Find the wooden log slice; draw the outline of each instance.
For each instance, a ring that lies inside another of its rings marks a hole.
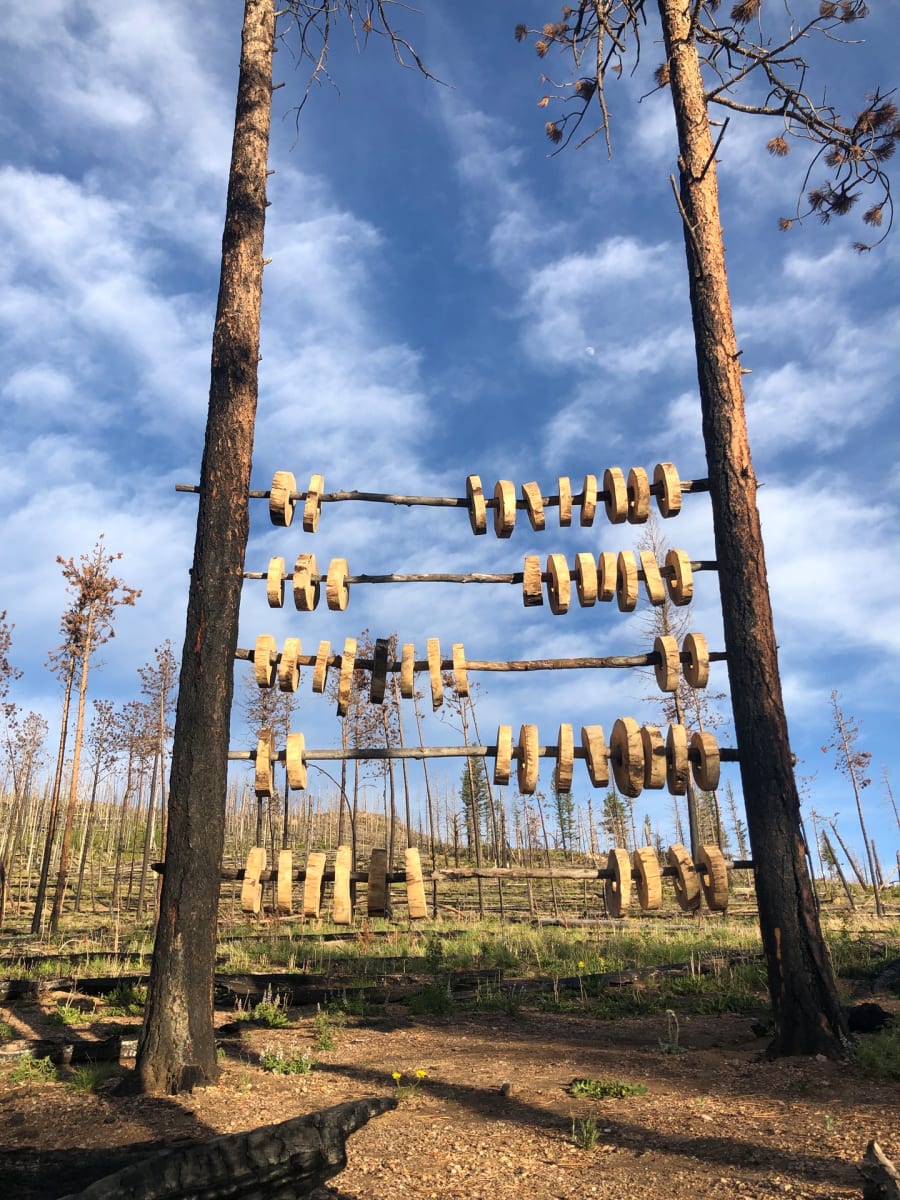
[[[352,924],[353,911],[350,881],[352,858],[352,850],[350,845],[339,845],[336,851],[334,871],[333,907],[333,922],[338,925],[348,925]]]
[[[627,507],[627,522],[634,524],[644,523],[649,519],[651,493],[648,474],[643,468],[631,467],[626,483]]]
[[[512,756],[512,725],[499,725],[497,736],[495,763],[493,782],[499,786],[507,785],[510,779]]]
[[[604,787],[609,785],[609,758],[602,726],[598,725],[583,726],[581,730],[581,745],[585,755],[585,759],[591,784],[595,787]]]
[[[295,562],[292,580],[294,601],[297,610],[305,612],[314,611],[318,604],[320,595],[320,581],[316,559],[314,554],[304,553],[298,556]]]
[[[302,650],[302,644],[300,639],[290,637],[285,639],[277,669],[278,689],[283,692],[295,693],[299,685],[300,675],[298,660]]]
[[[627,519],[628,507],[628,499],[625,478],[620,468],[606,468],[603,479],[603,493],[607,517],[611,524],[623,523]]]
[[[405,867],[408,909],[408,915],[411,920],[419,920],[427,918],[427,910],[419,849],[412,847],[408,847],[405,852]]]
[[[578,552],[575,558],[575,577],[576,591],[580,606],[585,607],[591,607],[596,603],[598,591],[598,583],[597,564],[592,553],[586,552]]]
[[[559,725],[557,748],[557,761],[554,775],[557,794],[568,794],[571,790],[573,777],[574,755],[574,741],[572,724],[564,724]]]
[[[348,712],[351,698],[353,677],[357,650],[357,638],[346,638],[344,645],[341,660],[337,699],[337,715],[343,717]]]
[[[535,555],[525,556],[523,572],[523,602],[525,607],[543,606],[543,599],[541,566],[539,557]]]
[[[691,737],[689,753],[694,779],[698,787],[704,792],[713,792],[718,788],[720,780],[720,754],[716,739],[712,733],[696,731]]]
[[[277,864],[276,911],[279,915],[292,915],[292,896],[293,872],[292,849],[279,850]]]
[[[672,602],[677,606],[684,606],[690,603],[693,595],[693,573],[689,557],[685,552],[677,549],[671,549],[667,551],[665,562],[666,569],[666,582]]]
[[[290,790],[304,790],[307,786],[307,764],[305,754],[305,738],[302,732],[288,733],[286,740],[286,766],[288,783]]]
[[[560,527],[570,527],[572,520],[573,499],[570,478],[560,476],[557,482],[558,493],[559,523]]]
[[[682,795],[686,793],[689,774],[689,766],[687,732],[683,724],[671,724],[668,729],[666,744],[667,781],[669,792],[674,795]]]
[[[264,847],[254,847],[249,852],[246,862],[245,871],[241,892],[241,910],[246,913],[257,915],[261,911],[263,889],[259,876],[266,866],[266,851]]]
[[[546,526],[546,521],[543,498],[539,485],[535,482],[530,482],[522,485],[522,494],[527,514],[533,531],[543,531]]]
[[[680,478],[674,465],[669,462],[657,464],[654,469],[653,478],[653,489],[655,493],[659,510],[664,518],[674,517],[680,512],[682,504],[682,494]]]
[[[373,848],[371,852],[367,886],[367,915],[371,917],[384,916],[387,910],[387,850],[383,848]]]
[[[623,612],[630,612],[634,610],[637,604],[638,596],[638,569],[634,553],[630,551],[621,551],[617,558],[616,583],[616,597],[619,610]]]
[[[603,602],[611,601],[616,596],[617,574],[617,563],[616,556],[613,552],[605,551],[598,555],[598,599]]]
[[[271,688],[275,682],[277,666],[277,645],[273,635],[263,634],[258,636],[255,645],[253,658],[255,681],[260,688]]]
[[[646,594],[651,605],[656,606],[662,605],[666,598],[666,588],[659,565],[653,552],[649,549],[641,550],[639,554]]]
[[[441,672],[441,655],[439,639],[435,638],[428,638],[426,644],[426,655],[428,663],[433,710],[436,711],[443,703],[443,684]]]
[[[494,530],[497,537],[503,539],[509,538],[514,530],[516,518],[516,497],[515,486],[511,481],[501,480],[495,484],[494,497],[496,504],[494,512]]]
[[[630,798],[636,798],[642,792],[644,777],[644,763],[643,744],[638,723],[631,717],[622,717],[615,721],[610,738],[610,760],[616,785],[623,795]]]
[[[627,850],[615,848],[610,850],[607,863],[607,870],[611,872],[611,877],[606,879],[604,887],[606,907],[608,915],[616,919],[626,916],[630,905],[632,884],[631,873],[631,860]]]
[[[571,582],[569,569],[565,556],[561,554],[549,554],[547,561],[546,568],[548,576],[547,585],[547,593],[548,603],[552,613],[559,615],[565,614],[569,609],[571,598]]]
[[[320,641],[313,670],[312,691],[316,694],[323,694],[326,686],[329,661],[331,654],[331,645],[329,641]]]
[[[321,494],[324,490],[324,477],[320,474],[312,474],[308,486],[305,500],[302,524],[305,532],[315,533],[318,528],[321,512]]]
[[[259,797],[271,796],[274,791],[274,732],[270,729],[262,729],[259,734],[254,765],[254,786],[255,794]]]
[[[637,876],[637,891],[639,904],[643,911],[656,911],[662,906],[662,880],[661,869],[657,852],[652,846],[638,847],[634,852],[632,859],[633,870]]]
[[[531,724],[523,724],[520,729],[517,756],[517,779],[519,791],[524,795],[532,795],[536,789],[539,776],[539,757],[538,726]]]
[[[400,688],[402,699],[413,699],[415,688],[415,649],[413,643],[404,643],[402,647],[401,658]]]
[[[644,787],[650,789],[661,789],[665,787],[667,776],[667,765],[665,741],[659,728],[653,725],[645,725],[640,728],[644,757]]]
[[[272,557],[269,561],[266,580],[266,590],[267,602],[270,608],[282,608],[284,604],[285,562],[284,557]]]
[[[290,527],[293,518],[295,506],[294,496],[297,491],[295,476],[289,471],[275,471],[269,495],[269,513],[272,524],[281,527]]]
[[[701,888],[708,907],[712,912],[723,912],[727,910],[729,899],[729,883],[728,872],[724,856],[720,848],[713,844],[705,844],[700,847],[698,854],[698,866],[702,868],[700,879]]]
[[[580,525],[587,528],[593,524],[596,512],[598,496],[598,484],[596,474],[587,474],[584,478],[582,488],[580,514]]]
[[[660,635],[654,639],[654,653],[656,657],[654,669],[657,685],[662,692],[675,692],[678,686],[680,657],[676,639],[669,635]]]
[[[487,529],[487,511],[480,477],[476,475],[468,475],[466,483],[466,492],[470,524],[473,534],[480,535],[485,534]]]
[[[464,646],[462,643],[454,643],[452,647],[452,654],[454,681],[454,687],[458,696],[468,696],[470,692],[468,679]]]
[[[378,638],[375,642],[373,657],[373,666],[370,687],[370,703],[378,705],[383,704],[386,687],[390,645],[388,639]]]
[[[684,667],[684,677],[691,688],[702,689],[708,685],[710,664],[707,640],[703,634],[691,632],[686,636],[682,648],[687,657]]]
[[[326,582],[326,600],[328,608],[333,611],[345,611],[349,601],[349,587],[347,580],[349,573],[348,561],[344,558],[334,558],[329,565]]]
[[[673,878],[673,883],[677,901],[682,911],[692,912],[699,908],[701,901],[701,892],[700,877],[695,869],[689,851],[680,843],[669,846],[667,857],[669,865],[675,868],[677,873]]]
[[[320,914],[324,883],[323,877],[326,861],[326,854],[321,851],[314,851],[309,853],[307,860],[303,892],[303,916],[318,919]]]

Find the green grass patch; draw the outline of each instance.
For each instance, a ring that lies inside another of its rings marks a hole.
[[[852,1056],[854,1064],[860,1072],[869,1077],[880,1080],[900,1080],[900,1024],[896,1024],[875,1034],[862,1036],[853,1047]]]
[[[30,1055],[22,1054],[8,1076],[13,1083],[43,1083],[52,1081],[56,1079],[56,1068],[49,1057],[35,1059]]]
[[[615,1098],[616,1099],[644,1095],[648,1093],[645,1085],[616,1080],[581,1078],[576,1078],[570,1085],[569,1090],[572,1095],[578,1097],[586,1097],[598,1100]]]
[[[408,997],[407,1004],[410,1012],[414,1015],[429,1015],[444,1016],[451,1015],[455,1010],[455,1004],[446,984],[440,983],[428,984],[421,992]]]

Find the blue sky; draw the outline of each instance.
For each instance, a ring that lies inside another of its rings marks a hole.
[[[540,73],[564,70],[512,39],[516,22],[538,24],[557,15],[537,0],[439,0],[397,20],[444,87],[396,67],[384,45],[335,44],[330,65],[338,87],[315,87],[298,131],[292,110],[307,77],[284,45],[277,54],[273,135],[254,487],[267,488],[276,469],[323,474],[328,488],[462,496],[468,473],[554,489],[557,479],[672,460],[686,479],[705,476],[681,234],[668,180],[676,162],[667,96],[650,94],[650,74],[662,57],[651,23],[639,73],[609,85],[614,154],[609,162],[600,140],[549,158]],[[60,692],[43,665],[66,601],[56,557],[87,553],[100,533],[123,555],[121,575],[144,596],[120,617],[92,693],[119,701],[138,695],[137,669],[167,637],[180,653],[196,501],[173,490],[199,477],[242,7],[236,0],[189,7],[178,0],[54,0],[28,7],[3,3],[0,162],[3,585],[0,600],[15,625],[12,660],[25,672],[12,698],[55,719]],[[854,218],[778,232],[777,217],[791,214],[803,176],[802,148],[782,162],[764,151],[773,126],[734,119],[720,151],[723,216],[738,336],[744,352],[749,421],[789,724],[809,807],[840,820],[847,839],[857,845],[851,792],[821,749],[831,734],[829,694],[836,687],[874,757],[866,803],[882,864],[891,864],[899,838],[881,774],[898,787],[895,717],[900,635],[897,432],[898,250],[896,236],[867,256],[853,253]],[[516,588],[401,585],[352,589],[347,613],[269,611],[261,583],[246,584],[239,644],[250,647],[259,632],[302,637],[304,652],[368,629],[415,643],[463,641],[472,659],[631,654],[646,649],[640,611],[628,618],[608,604],[553,617],[547,608],[524,610]],[[532,535],[522,513],[512,539],[472,538],[464,512],[330,504],[315,535],[274,529],[260,500],[254,503],[247,569],[264,571],[271,555],[314,551],[320,565],[343,555],[354,573],[521,570],[522,555],[625,549],[641,530],[606,523]],[[486,741],[501,723],[537,722],[543,742],[555,744],[559,722],[611,724],[620,715],[658,721],[646,679],[631,671],[482,678],[478,717]],[[854,31],[865,44],[808,48],[829,72],[828,97],[851,110],[870,88],[895,83],[896,14],[882,8]],[[713,558],[709,502],[700,494],[662,532],[695,559]],[[306,677],[297,722],[311,745],[332,746],[340,736],[331,706],[311,693]],[[722,649],[715,575],[698,575],[692,626]],[[646,793],[635,807],[666,829],[671,805],[666,793]],[[453,730],[429,720],[429,741],[455,743]],[[576,765],[575,798],[583,803],[590,785]],[[250,744],[236,723],[233,745]],[[712,685],[728,684],[721,664]]]

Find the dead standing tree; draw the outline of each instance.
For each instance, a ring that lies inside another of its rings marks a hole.
[[[732,316],[719,209],[716,158],[724,127],[714,145],[709,106],[772,117],[781,125],[767,147],[776,156],[787,154],[792,139],[806,139],[817,148],[814,159],[831,172],[831,181],[808,192],[808,211],[825,220],[848,213],[865,187],[874,186],[879,194],[862,219],[876,231],[891,214],[890,189],[884,166],[900,138],[898,111],[890,97],[875,91],[853,121],[845,122],[831,105],[811,101],[800,44],[817,30],[832,38],[867,12],[863,0],[824,0],[814,18],[798,26],[789,15],[781,36],[762,37],[761,0],[744,0],[720,17],[718,0],[656,0],[666,59],[655,75],[658,87],[668,87],[677,124],[679,180],[671,179],[683,230],[731,691],[768,978],[777,1031],[769,1053],[846,1055],[847,1033],[812,891],[780,682],[754,475],[747,436],[741,365]],[[563,9],[561,20],[534,31],[519,25],[515,35],[522,41],[534,32],[539,56],[559,47],[573,60],[577,77],[558,99],[568,106],[561,118],[547,122],[546,133],[558,146],[568,144],[592,112],[598,114],[594,130],[610,141],[605,89],[610,74],[621,74],[627,52],[639,56],[641,31],[652,7],[643,0],[582,0]]]

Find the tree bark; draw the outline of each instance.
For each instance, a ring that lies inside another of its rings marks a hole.
[[[679,145],[680,203],[689,277],[691,306],[731,692],[764,950],[777,1033],[769,1049],[772,1054],[825,1054],[833,1058],[845,1057],[847,1031],[818,917],[800,825],[800,808],[783,704],[754,476],[748,443],[740,363],[732,317],[719,212],[715,157],[689,3],[684,0],[658,0],[669,70]]]
[[[213,1019],[213,983],[219,887],[227,790],[228,741],[242,576],[249,528],[248,499],[256,408],[268,148],[275,16],[273,0],[246,0],[234,135],[223,242],[219,295],[213,338],[209,406],[170,777],[166,865],[144,1023],[138,1049],[136,1078],[143,1089],[173,1093],[218,1077]]]

